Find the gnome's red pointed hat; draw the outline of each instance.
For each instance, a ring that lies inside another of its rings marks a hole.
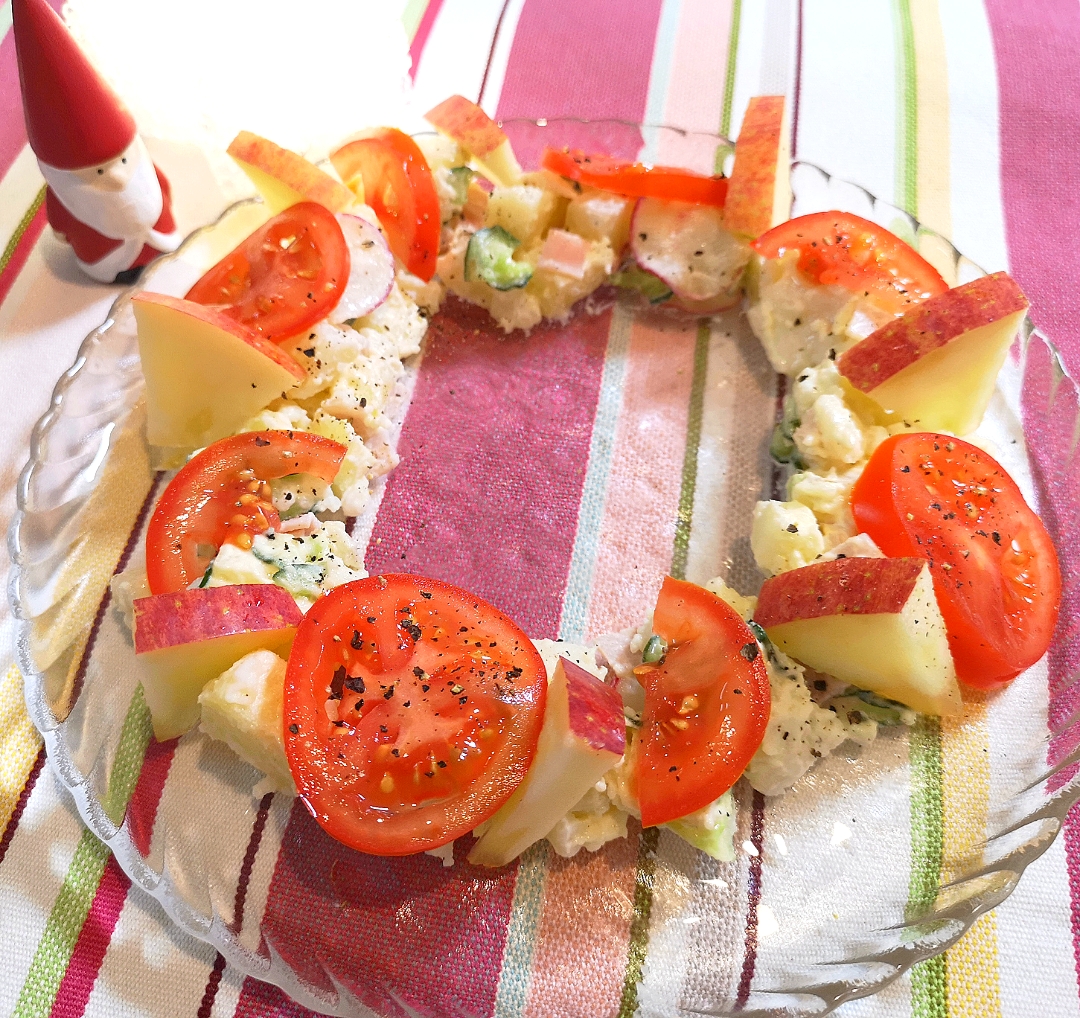
[[[41,161],[59,169],[78,169],[105,162],[119,155],[135,138],[136,126],[131,114],[90,63],[47,0],[12,0],[13,25],[26,126],[31,149]]]

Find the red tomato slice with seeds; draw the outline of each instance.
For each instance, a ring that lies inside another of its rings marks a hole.
[[[735,783],[762,742],[770,712],[770,688],[767,672],[753,633],[737,612],[721,599],[697,585],[667,577],[661,587],[652,628],[667,644],[666,656],[656,665],[644,665],[635,670],[646,691],[636,772],[643,826],[652,826],[682,817],[711,803]]]
[[[425,577],[391,574],[350,582],[334,589],[311,608],[298,629],[286,674],[284,700],[285,747],[297,788],[316,820],[335,839],[360,851],[389,856],[410,854],[445,845],[490,817],[518,787],[532,762],[543,721],[547,687],[546,669],[532,642],[509,617],[465,590]]]
[[[334,479],[347,450],[345,446],[319,435],[287,431],[266,431],[240,434],[215,442],[192,458],[170,482],[158,502],[148,526],[146,538],[146,570],[152,594],[170,593],[187,588],[201,577],[223,543],[231,543],[250,549],[253,536],[281,525],[272,503],[268,481],[297,473],[311,474],[329,483]]]
[[[375,212],[385,232],[391,250],[410,272],[427,282],[434,276],[441,234],[441,219],[438,198],[431,172],[419,147],[410,136],[395,128],[379,128],[364,133],[360,138],[346,144],[331,154],[330,159],[342,180],[350,184],[358,178],[362,181],[364,200]]]
[[[649,167],[639,163],[627,163],[603,155],[589,154],[576,150],[559,150],[548,148],[543,153],[541,164],[543,168],[572,181],[630,197],[645,197],[724,207],[729,181],[721,176],[708,176],[673,167]]]
[[[322,204],[302,201],[269,220],[198,280],[185,296],[188,300],[214,308],[275,343],[297,335],[320,321],[334,308],[345,289],[351,269],[347,244],[338,221]]]
[[[869,292],[888,310],[901,315],[906,307],[946,291],[948,286],[936,269],[909,245],[880,225],[850,213],[830,211],[795,218],[773,228],[751,243],[754,250],[765,258],[777,258],[791,250],[799,251],[798,269],[808,280],[821,285],[837,284],[855,292]]]
[[[875,451],[852,491],[851,502],[856,524],[890,557],[916,556],[928,560],[959,680],[970,686],[989,689],[1004,684],[1039,660],[1048,649],[1057,620],[1061,593],[1061,576],[1057,555],[1047,531],[1010,476],[989,454],[962,440],[934,433],[911,433],[888,438]]]

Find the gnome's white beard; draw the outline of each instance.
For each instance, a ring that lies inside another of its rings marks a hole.
[[[180,241],[178,233],[162,234],[153,229],[162,214],[164,199],[151,157],[138,134],[126,150],[108,163],[75,170],[58,169],[39,161],[39,166],[45,179],[63,206],[78,220],[105,237],[121,240],[121,245],[98,262],[91,265],[79,262],[92,278],[108,282],[119,272],[129,267],[147,242],[158,251],[173,251]]]
[[[122,155],[129,161],[122,167],[128,179],[118,190],[111,181],[97,180],[94,167],[77,170],[61,170],[39,162],[44,177],[60,201],[76,218],[104,236],[116,239],[147,239],[162,212],[163,198],[151,158],[140,138],[135,140]],[[110,177],[116,171],[108,170]]]

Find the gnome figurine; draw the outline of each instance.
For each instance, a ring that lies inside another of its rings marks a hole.
[[[81,269],[99,282],[131,282],[141,267],[161,253],[174,251],[181,240],[172,217],[169,182],[152,161],[128,109],[94,69],[47,0],[12,0],[13,25],[28,140],[47,184],[46,215],[56,234],[71,246]]]

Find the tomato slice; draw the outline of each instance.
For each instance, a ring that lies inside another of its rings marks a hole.
[[[797,217],[770,230],[751,243],[754,250],[765,258],[776,258],[791,250],[799,250],[798,268],[803,275],[819,285],[837,284],[853,291],[870,291],[887,310],[900,315],[909,306],[946,291],[948,286],[936,269],[910,246],[880,225],[850,213],[831,211]]]
[[[348,282],[351,260],[341,227],[326,207],[314,202],[300,202],[269,220],[202,276],[187,293],[187,299],[216,309],[272,341],[279,342],[303,332],[324,318],[338,302]]]
[[[1062,580],[1057,555],[1047,531],[1007,472],[989,454],[959,439],[930,432],[896,435],[879,445],[852,491],[851,503],[856,523],[889,557],[918,556],[929,562],[937,600],[945,622],[958,677],[969,686],[989,689],[1005,683],[1039,660],[1048,648],[1057,621]]]
[[[711,803],[736,782],[762,742],[770,713],[770,685],[754,634],[734,609],[721,599],[698,586],[668,577],[661,587],[652,627],[668,646],[661,663],[635,669],[646,690],[636,774],[643,826],[652,826],[682,817]]]
[[[631,197],[647,197],[724,207],[729,180],[721,176],[708,176],[677,168],[657,166],[649,167],[639,163],[626,163],[604,155],[590,154],[575,150],[545,148],[541,162],[542,167],[572,181]]]
[[[440,846],[472,830],[501,806],[522,781],[532,761],[543,722],[547,685],[544,665],[532,642],[510,618],[466,590],[423,577],[391,574],[351,582],[334,589],[311,608],[298,630],[286,673],[284,703],[286,751],[297,788],[315,818],[332,837],[353,848],[378,855],[404,855]]]
[[[349,142],[331,154],[330,159],[342,180],[354,187],[357,177],[362,181],[364,200],[372,207],[384,229],[391,250],[410,272],[427,282],[434,275],[441,237],[441,219],[438,198],[431,172],[421,150],[410,136],[395,128],[379,128],[364,133],[359,139]]]
[[[181,468],[165,489],[151,517],[146,534],[146,569],[152,594],[168,593],[187,588],[202,575],[224,542],[250,549],[253,535],[275,528],[281,523],[271,502],[268,481],[296,473],[311,474],[327,482],[334,480],[347,447],[319,435],[287,431],[266,431],[237,434],[209,445]]]

